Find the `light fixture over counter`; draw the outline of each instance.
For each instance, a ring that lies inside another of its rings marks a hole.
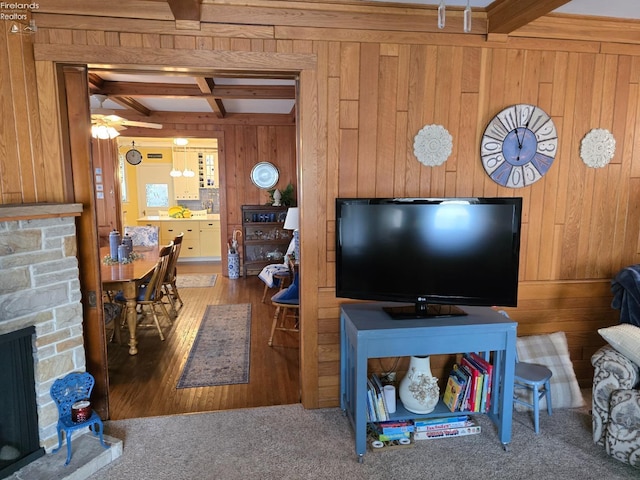
[[[179,177],[183,176],[187,178],[195,177],[195,172],[187,167],[186,152],[186,146],[190,142],[185,138],[174,138],[173,143],[177,146],[181,146],[185,149],[183,150],[184,158],[184,169],[185,170],[181,171],[175,168],[175,161],[173,162],[174,166],[170,172],[170,176],[175,177]]]

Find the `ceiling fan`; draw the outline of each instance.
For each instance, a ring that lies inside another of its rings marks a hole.
[[[156,123],[137,121],[131,121],[117,115],[114,110],[106,109],[102,106],[107,96],[102,94],[93,94],[100,104],[98,108],[91,109],[92,136],[104,139],[117,137],[120,131],[125,130],[128,126],[137,127],[158,129],[162,129],[164,125]]]

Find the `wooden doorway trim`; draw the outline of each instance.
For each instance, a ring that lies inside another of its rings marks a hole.
[[[200,71],[215,69],[252,72],[259,64],[261,70],[277,71],[299,78],[296,92],[298,141],[297,158],[298,202],[300,207],[301,267],[301,300],[300,366],[301,400],[305,408],[319,408],[318,294],[319,286],[316,272],[321,261],[319,247],[319,232],[324,232],[327,226],[321,223],[322,198],[318,173],[324,174],[324,165],[318,152],[320,142],[318,130],[319,118],[318,95],[317,55],[310,53],[241,52],[227,51],[198,51],[195,57],[185,57],[183,52],[164,49],[161,57],[157,55],[149,56],[147,49],[131,47],[102,47],[97,51],[95,47],[83,45],[45,45],[35,44],[34,49],[35,59],[63,63],[77,62],[88,65],[110,64],[126,70],[152,70],[179,66]],[[131,58],[139,59],[137,64],[128,63]],[[91,351],[88,356],[100,356]],[[157,63],[160,57],[163,64]],[[104,365],[106,372],[106,359]]]
[[[92,396],[92,406],[102,418],[108,418],[108,376],[101,279],[93,164],[91,155],[90,114],[87,74],[86,66],[77,66],[57,65],[59,83],[61,121],[68,134],[68,143],[64,145],[65,157],[69,159],[65,169],[68,173],[67,179],[70,183],[68,190],[74,202],[83,204],[83,211],[76,223],[76,231],[79,275],[82,295],[83,319],[83,328],[86,369],[95,377],[95,384]]]

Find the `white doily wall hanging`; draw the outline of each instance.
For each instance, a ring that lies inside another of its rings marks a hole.
[[[438,166],[443,164],[451,154],[452,150],[452,137],[446,129],[440,125],[426,125],[417,133],[414,139],[414,154],[417,158],[419,162],[427,166]]]
[[[588,166],[594,168],[601,168],[607,165],[614,156],[616,143],[615,139],[611,133],[605,129],[592,129],[582,140],[581,144],[580,155],[584,163]]]

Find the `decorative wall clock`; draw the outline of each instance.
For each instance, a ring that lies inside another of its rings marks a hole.
[[[534,183],[547,173],[556,155],[558,139],[555,126],[551,118],[541,108],[528,104],[516,104],[502,110],[488,124],[483,135],[481,143],[481,159],[486,172],[495,182],[505,187],[516,188],[528,186]]]
[[[140,151],[135,148],[135,143],[136,142],[132,141],[132,148],[127,151],[125,155],[127,162],[134,166],[140,164],[142,160],[142,155]]]
[[[278,169],[271,162],[259,162],[252,168],[251,177],[252,182],[261,189],[268,189],[276,185],[279,177]]]
[[[615,139],[611,133],[605,129],[592,129],[583,139],[581,143],[580,155],[584,163],[588,166],[594,168],[601,168],[607,165],[614,156],[616,143]]]
[[[444,163],[452,153],[452,138],[449,132],[442,125],[426,125],[418,132],[414,138],[414,153],[419,162],[427,166],[438,166]]]

